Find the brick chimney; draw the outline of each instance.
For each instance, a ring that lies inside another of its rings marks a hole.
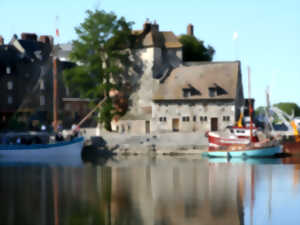
[[[37,41],[37,35],[34,33],[21,33],[21,39],[24,40],[28,40]]]
[[[4,40],[3,36],[0,36],[0,45],[4,45]]]
[[[187,35],[192,36],[194,36],[194,29],[192,24],[189,24],[187,27]]]
[[[147,18],[143,26],[143,29],[144,33],[148,33],[151,29],[151,23],[148,18]]]

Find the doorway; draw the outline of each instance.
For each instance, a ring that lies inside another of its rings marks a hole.
[[[173,119],[172,120],[172,129],[174,132],[178,132],[179,130],[179,119],[177,118]]]
[[[218,118],[211,118],[211,131],[217,131],[218,129]]]
[[[146,134],[149,134],[150,132],[150,121],[146,121],[145,124],[145,128],[146,130],[145,129]]]

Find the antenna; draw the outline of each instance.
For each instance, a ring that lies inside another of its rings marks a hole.
[[[239,58],[238,43],[238,33],[236,32],[234,32],[233,35],[234,46],[235,58],[237,61]]]

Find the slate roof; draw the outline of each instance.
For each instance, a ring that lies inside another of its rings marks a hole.
[[[182,66],[174,69],[166,79],[160,84],[158,89],[153,95],[153,100],[184,100],[191,99],[189,100],[206,99],[236,99],[238,84],[241,74],[239,61],[235,61],[233,62],[210,62],[195,66]],[[211,91],[215,91],[214,97],[211,95]]]
[[[142,30],[138,30],[132,31],[132,33],[135,39],[135,48],[153,47],[168,48],[180,48],[183,46],[182,45],[172,31],[165,31],[163,32],[152,29],[150,31],[146,32]]]

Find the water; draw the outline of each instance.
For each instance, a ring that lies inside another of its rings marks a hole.
[[[246,162],[201,159],[198,155],[181,157],[162,156],[154,157],[139,156],[117,157],[112,159],[94,158],[93,162],[86,162],[76,166],[69,165],[21,164],[0,164],[0,225],[18,224],[23,225],[48,224],[52,225],[69,224],[75,225],[118,224],[173,225],[192,224],[265,224],[299,224],[300,218],[299,210],[300,202],[300,162],[298,158],[263,160],[250,160]]]

